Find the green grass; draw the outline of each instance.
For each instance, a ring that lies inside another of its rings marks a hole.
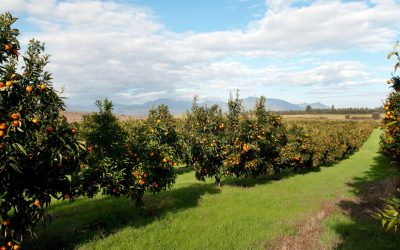
[[[122,198],[98,197],[94,199],[81,199],[74,202],[57,202],[48,209],[53,218],[51,226],[37,228],[39,239],[27,242],[27,249],[197,249],[264,249],[269,242],[284,234],[291,235],[297,232],[294,225],[303,222],[311,215],[320,210],[322,202],[344,196],[355,196],[362,183],[378,180],[394,174],[387,166],[387,160],[378,153],[380,131],[376,130],[358,152],[334,166],[322,168],[318,171],[284,177],[279,180],[264,179],[240,181],[224,180],[222,188],[215,187],[212,180],[205,182],[195,180],[193,172],[187,172],[179,175],[173,189],[162,193],[157,196],[145,195],[145,205],[138,210],[132,201]],[[325,231],[321,239],[328,248],[332,248],[335,244],[352,249],[367,249],[355,247],[366,245],[354,245],[351,241],[359,241],[364,237],[382,237],[390,243],[386,245],[380,241],[378,246],[396,246],[396,238],[381,232],[376,222],[369,223],[367,231],[357,228],[358,224],[354,219],[336,213],[324,222]],[[362,235],[366,231],[369,235]]]

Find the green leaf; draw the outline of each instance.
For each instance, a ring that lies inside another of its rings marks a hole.
[[[17,172],[22,173],[22,171],[21,171],[19,166],[18,165],[14,163],[10,163],[11,167]]]
[[[400,66],[400,62],[397,62],[394,67],[394,71],[398,71],[397,70]]]
[[[386,227],[385,226],[387,222],[387,220],[386,219],[382,219],[381,223],[382,221],[382,227]]]
[[[14,143],[13,146],[15,149],[19,149],[26,157],[27,155],[27,153],[22,145],[18,143]]]
[[[389,54],[388,52],[387,59],[390,59],[395,53],[396,55],[396,51],[391,51]]]
[[[391,220],[388,225],[387,230],[388,231],[393,228],[396,224],[396,220]]]

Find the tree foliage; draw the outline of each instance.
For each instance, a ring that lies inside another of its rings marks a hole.
[[[51,74],[44,68],[48,64],[49,56],[44,54],[44,44],[32,39],[28,45],[27,51],[23,56],[22,74],[17,72],[19,57],[18,30],[12,28],[13,23],[17,20],[7,13],[0,16],[0,150],[0,223],[0,244],[7,248],[18,248],[20,242],[27,233],[33,233],[34,226],[44,218],[46,207],[50,205],[52,199],[59,199],[73,197],[72,180],[78,171],[84,148],[83,143],[79,141],[76,135],[77,129],[70,126],[62,116],[60,112],[64,110],[64,104],[58,93],[53,89]]]

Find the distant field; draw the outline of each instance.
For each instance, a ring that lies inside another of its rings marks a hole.
[[[282,115],[284,119],[320,119],[339,120],[346,120],[345,116],[347,115],[343,114],[296,114],[294,115]],[[371,119],[372,115],[370,114],[350,114],[350,119],[356,120],[361,119]],[[380,115],[382,119],[385,116],[382,112]]]
[[[283,115],[284,120],[285,119],[293,120],[300,119],[313,119],[320,120],[318,119],[340,120],[346,120],[345,116],[347,115],[343,114],[297,114],[295,115]],[[84,114],[88,114],[88,112],[64,112],[63,115],[65,115],[67,119],[68,122],[80,122],[83,120],[83,116]],[[142,119],[146,118],[143,116],[119,115],[118,114],[118,118],[122,121],[125,121],[133,119]],[[370,114],[351,114],[349,119],[370,119],[372,115]],[[181,118],[183,116],[181,115],[176,115],[173,117],[177,118]],[[384,116],[384,114],[381,114],[382,119]]]
[[[88,112],[63,112],[63,114],[67,119],[68,122],[81,122],[83,119],[83,115],[88,114],[90,113]],[[146,117],[142,116],[134,116],[122,115],[118,115],[119,120],[124,121],[130,120],[133,119],[142,119]]]

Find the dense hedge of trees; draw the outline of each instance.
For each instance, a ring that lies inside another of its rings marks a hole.
[[[341,114],[345,115],[358,114],[369,114],[378,113],[383,113],[385,112],[383,108],[384,107],[367,108],[369,107],[358,108],[354,107],[346,108],[335,108],[333,105],[332,108],[325,109],[321,109],[313,108],[309,105],[303,110],[296,110],[280,111],[276,112],[281,115],[310,114]]]

